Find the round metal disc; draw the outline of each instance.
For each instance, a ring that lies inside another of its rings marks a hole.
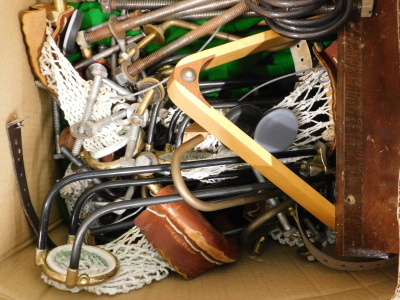
[[[267,112],[257,126],[254,136],[254,140],[257,142],[268,151],[272,153],[284,151],[286,149],[293,143],[297,135],[299,125],[297,116],[290,109],[284,108],[276,108]]]
[[[99,271],[99,265],[95,266],[98,267],[89,270],[85,270],[86,274],[92,277],[99,276],[109,273],[116,269],[117,265],[117,261],[114,255],[107,251],[103,249],[91,246],[86,245],[82,245],[81,256],[80,260],[84,259],[88,263],[99,264],[100,262],[101,271]],[[61,257],[68,260],[71,254],[72,244],[67,244],[65,245],[59,246],[51,250],[48,254],[46,258],[46,263],[49,268],[54,271],[60,274],[67,274],[67,268],[64,264],[59,263],[57,257]]]

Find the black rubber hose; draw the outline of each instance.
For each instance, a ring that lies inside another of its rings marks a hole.
[[[161,184],[170,184],[172,181],[171,177],[163,177],[159,178],[135,179],[115,181],[111,181],[99,184],[85,190],[80,196],[77,200],[72,211],[70,224],[69,231],[69,235],[75,235],[76,232],[79,225],[79,216],[82,208],[86,202],[91,196],[99,191],[103,190],[107,188],[118,188],[132,186],[139,186],[158,183]]]
[[[57,199],[60,189],[67,185],[76,181],[97,178],[104,178],[125,176],[129,176],[147,173],[155,173],[159,172],[170,171],[170,164],[166,165],[158,165],[142,167],[135,167],[106,170],[95,170],[71,175],[60,179],[48,193],[45,198],[43,204],[39,227],[37,248],[44,250],[47,246],[46,242],[50,217],[50,214],[52,203]],[[212,166],[228,164],[242,163],[244,161],[239,157],[229,157],[220,159],[204,160],[182,163],[182,169],[197,168],[207,166]]]
[[[178,109],[173,115],[171,119],[170,123],[168,127],[168,131],[167,136],[166,143],[171,144],[173,139],[174,133],[175,128],[181,114],[182,114],[182,110]]]
[[[99,208],[90,214],[82,223],[77,232],[71,253],[71,258],[69,268],[74,269],[78,269],[79,265],[79,258],[84,238],[87,231],[92,222],[93,222],[102,216],[117,210],[126,209],[133,209],[145,206],[155,205],[183,201],[180,195],[176,193],[176,195],[163,196],[150,198],[141,199],[112,203],[106,206]],[[236,195],[239,193],[249,193],[263,189],[262,186],[265,188],[267,186],[274,188],[272,184],[264,184],[255,183],[257,184],[248,185],[243,187],[237,186],[239,187],[222,188],[218,189],[194,192],[196,197],[207,198],[211,198],[223,196]]]
[[[131,220],[127,220],[129,221],[125,221],[113,224],[103,226],[91,229],[90,232],[90,233],[92,236],[96,236],[113,232],[123,230],[129,229],[133,227],[134,225],[133,221]]]
[[[156,125],[158,115],[162,102],[158,102],[157,104],[153,105],[152,110],[151,108],[151,113],[148,126],[147,137],[147,144],[152,145],[153,145],[154,135],[154,133]]]
[[[185,115],[185,116],[181,122],[178,127],[178,130],[176,135],[175,144],[175,148],[178,148],[182,143],[184,132],[189,123],[191,119],[188,115]]]
[[[275,0],[259,0],[260,6],[256,4],[251,0],[244,0],[247,6],[253,11],[265,17],[265,20],[268,26],[279,34],[286,37],[294,39],[302,39],[313,40],[328,36],[333,34],[348,21],[353,11],[353,0],[338,0],[335,4],[335,8],[322,17],[311,19],[303,19],[310,16],[316,10],[325,4],[326,0],[305,0],[297,1]]]
[[[76,270],[79,266],[79,259],[82,246],[85,235],[91,223],[102,216],[117,210],[126,209],[132,209],[146,206],[183,201],[180,195],[170,195],[168,196],[164,196],[126,201],[122,202],[112,203],[98,209],[89,215],[82,223],[77,232],[71,253],[71,258],[69,268]],[[225,196],[223,197],[234,195],[240,192],[240,194],[249,193],[255,190],[262,190],[261,185],[265,186],[269,186],[268,190],[273,192],[274,188],[272,183],[259,183],[241,186],[208,190],[202,190],[193,192],[195,197],[206,198],[211,198],[221,196]],[[334,174],[325,174],[320,176],[310,177],[306,177],[306,182],[315,182],[318,177],[319,181],[334,180]],[[266,197],[268,197],[268,192],[266,192]]]
[[[93,195],[101,191],[106,189],[119,188],[131,186],[139,186],[151,184],[168,184],[172,183],[172,177],[158,177],[156,178],[138,179],[134,179],[115,181],[111,181],[102,183],[94,186],[85,190],[80,196],[75,203],[71,216],[70,226],[69,231],[69,235],[75,235],[78,228],[79,218],[80,213],[82,208],[88,199]],[[311,155],[316,155],[316,149],[306,149],[308,150],[289,151],[277,153],[279,158],[294,157],[298,156]],[[239,176],[240,171],[230,171],[208,177],[207,179],[228,177]],[[314,179],[318,177],[313,177]],[[205,190],[209,188],[205,188]]]
[[[159,177],[155,178],[139,179],[134,179],[115,181],[106,182],[94,186],[85,190],[80,196],[75,203],[71,216],[69,231],[69,235],[75,235],[77,230],[79,221],[79,217],[81,210],[86,202],[92,195],[97,193],[105,189],[126,187],[133,186],[140,186],[152,184],[169,184],[173,182],[171,177]],[[229,177],[239,176],[242,171],[229,171],[207,177],[207,179],[211,179]],[[195,181],[193,180],[186,180],[189,181]]]

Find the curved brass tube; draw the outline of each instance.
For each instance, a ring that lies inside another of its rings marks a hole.
[[[141,197],[144,198],[149,198],[150,196],[149,190],[144,184],[141,188]]]
[[[266,222],[274,217],[279,213],[283,211],[291,206],[295,203],[294,200],[290,199],[283,202],[277,206],[269,210],[262,215],[257,218],[248,225],[242,232],[240,238],[242,244],[246,244],[249,242],[249,238],[252,233],[262,225]]]
[[[101,162],[97,160],[92,158],[90,154],[84,149],[81,154],[81,157],[83,160],[90,168],[95,169],[105,170],[108,169],[115,169],[120,168],[120,159],[114,161],[108,162]],[[138,142],[136,144],[133,156],[134,157],[138,155],[143,147],[144,143],[144,137],[145,135],[143,130],[141,129],[139,132]]]
[[[204,140],[204,135],[198,135],[184,143],[175,150],[172,158],[171,167],[171,175],[177,191],[188,204],[197,209],[203,211],[213,211],[247,204],[261,201],[270,198],[275,197],[282,194],[282,191],[278,190],[274,190],[248,195],[242,195],[222,200],[209,202],[204,202],[193,195],[187,187],[181,175],[181,161],[183,154]]]

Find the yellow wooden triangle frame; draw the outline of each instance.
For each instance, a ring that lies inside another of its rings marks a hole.
[[[184,58],[177,64],[169,79],[167,89],[169,97],[179,108],[243,159],[289,196],[331,229],[335,230],[335,206],[266,150],[216,110],[205,100],[200,91],[198,78],[200,72],[269,48],[275,47],[293,41],[277,34],[271,30],[264,32],[197,53]],[[188,71],[193,77],[187,77]]]

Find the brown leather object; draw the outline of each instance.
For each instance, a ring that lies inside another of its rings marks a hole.
[[[41,4],[36,4],[31,6],[29,11],[22,12],[21,16],[22,30],[27,48],[31,66],[35,74],[42,83],[42,84],[46,86],[49,92],[51,92],[55,97],[59,97],[53,90],[48,87],[46,77],[41,73],[39,59],[41,55],[41,51],[46,38],[46,29],[47,23],[46,16],[51,19],[50,15],[55,9],[54,4],[45,3]],[[65,28],[69,18],[75,9],[71,6],[67,6],[67,10],[63,12],[59,13],[52,36],[57,43],[60,34]]]
[[[199,275],[218,264],[233,262],[238,258],[238,246],[236,241],[229,240],[215,230],[207,220],[203,217],[201,213],[183,201],[173,203],[151,206],[139,215],[134,222],[149,241],[169,263],[176,271],[187,279],[191,279]],[[177,193],[173,186],[169,186],[162,189],[156,196],[168,195]]]

